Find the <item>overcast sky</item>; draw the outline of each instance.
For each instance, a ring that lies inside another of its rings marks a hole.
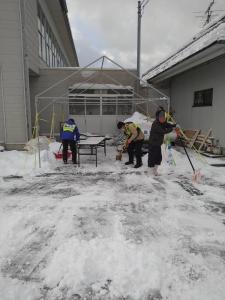
[[[79,61],[81,66],[86,65],[104,54],[108,56],[124,66],[130,68],[136,68],[137,30],[137,0],[67,0],[69,13],[69,17]],[[151,67],[155,65],[182,46],[185,43],[192,38],[194,34],[201,30],[201,23],[200,18],[196,18],[199,14],[193,12],[205,11],[211,0],[151,0],[145,8],[144,14],[142,20],[142,41],[141,62],[142,68],[141,73],[143,73]],[[216,0],[215,10],[225,10],[225,0]],[[220,15],[225,13],[225,12],[215,12]]]

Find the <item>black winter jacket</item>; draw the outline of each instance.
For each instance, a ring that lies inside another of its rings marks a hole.
[[[166,134],[172,132],[173,128],[177,126],[175,124],[171,124],[166,122],[165,123],[161,123],[157,120],[155,120],[152,124],[152,125],[149,138],[149,145],[156,146],[161,146],[163,143],[165,133]]]

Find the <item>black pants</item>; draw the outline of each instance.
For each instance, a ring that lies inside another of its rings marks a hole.
[[[68,146],[70,146],[70,149],[72,153],[72,159],[73,163],[77,163],[77,152],[76,141],[70,140],[62,140],[63,148],[63,161],[66,162],[67,162],[67,156]]]
[[[136,163],[137,165],[141,165],[142,163],[142,150],[143,140],[139,140],[137,141],[131,142],[128,147],[127,149],[129,157],[129,162],[132,162],[133,164],[134,158],[134,154],[136,157]]]
[[[154,167],[156,165],[160,165],[162,161],[162,159],[161,146],[157,146],[149,145],[148,162],[148,167]]]

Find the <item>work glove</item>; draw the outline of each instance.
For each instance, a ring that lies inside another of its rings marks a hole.
[[[127,146],[125,145],[123,145],[122,150],[122,152],[125,152],[127,150]]]
[[[177,137],[180,137],[181,136],[181,132],[179,127],[177,127],[176,126],[175,131],[177,135]]]
[[[127,149],[129,145],[129,142],[128,141],[130,140],[126,140],[124,143],[123,148],[122,146],[122,150],[124,153]]]

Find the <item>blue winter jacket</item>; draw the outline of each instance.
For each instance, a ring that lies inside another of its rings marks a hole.
[[[80,135],[79,130],[73,119],[68,119],[68,121],[64,123],[63,128],[62,126],[61,136],[61,140],[66,140],[79,141],[80,139]]]

